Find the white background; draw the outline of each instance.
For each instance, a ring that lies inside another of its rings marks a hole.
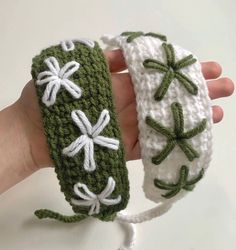
[[[42,0],[38,1],[30,0],[0,0],[0,87],[1,91],[0,102],[0,108],[4,108],[14,102],[19,96],[23,87],[30,78],[31,58],[43,48],[66,38],[85,37],[98,40],[101,35],[105,33],[117,34],[127,30],[139,30],[165,33],[170,40],[188,49],[198,56],[202,61],[211,60],[219,61],[223,67],[223,75],[236,79],[235,57],[236,53],[236,14],[236,0],[181,0],[177,1],[151,0],[140,1],[128,0],[113,1],[109,0],[92,1],[72,0],[63,1],[55,0]],[[175,205],[172,210],[160,218],[138,226],[138,238],[135,250],[235,250],[236,244],[236,171],[235,160],[236,151],[235,112],[236,98],[232,97],[214,102],[223,106],[226,115],[223,122],[214,126],[214,151],[213,160],[205,178],[194,191]],[[64,200],[63,194],[59,190],[59,186],[53,170],[49,168],[39,171],[0,196],[0,250],[88,250],[93,249],[100,250],[110,250],[117,249],[125,237],[124,231],[117,222],[107,223],[92,219],[87,220],[77,224],[66,225],[60,222],[48,221],[39,221],[33,214],[34,210],[41,208],[47,208],[72,215],[70,207]],[[128,212],[139,212],[154,205],[145,199],[141,189],[143,176],[141,161],[128,162],[131,185],[131,198],[128,208]]]

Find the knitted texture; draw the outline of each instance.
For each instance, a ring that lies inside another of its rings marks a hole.
[[[195,183],[200,180],[205,170],[209,165],[211,159],[212,149],[212,115],[211,104],[205,80],[201,72],[201,66],[197,58],[188,51],[172,43],[170,44],[157,37],[151,36],[146,36],[143,32],[129,39],[129,31],[117,36],[105,35],[100,39],[111,48],[117,47],[122,49],[135,90],[137,107],[139,134],[139,140],[141,148],[141,155],[144,167],[145,174],[143,188],[146,197],[154,202],[168,205],[181,198],[189,191],[193,189]]]
[[[89,214],[102,220],[113,220],[117,211],[125,208],[129,198],[129,187],[128,176],[124,155],[124,147],[121,138],[120,130],[113,101],[109,69],[103,53],[97,42],[86,40],[68,40],[44,50],[34,58],[31,71],[35,84],[42,116],[45,133],[51,156],[55,166],[55,171],[66,200],[71,204],[73,210],[79,216],[64,217],[54,212],[43,210],[37,211],[36,215],[40,218],[55,218],[67,222],[79,221]]]

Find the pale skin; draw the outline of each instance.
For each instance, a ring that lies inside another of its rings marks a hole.
[[[25,85],[19,98],[15,103],[0,111],[0,194],[40,169],[46,167],[53,167],[53,162],[49,155],[49,151],[44,133],[42,120],[33,79]],[[119,73],[127,68],[122,54],[121,50],[105,51],[111,74],[114,101],[124,144],[126,161],[140,159],[140,147],[138,139],[138,127],[134,89],[132,84],[130,75],[127,73]],[[202,62],[202,72],[207,82],[210,99],[216,99],[229,96],[234,92],[234,85],[232,80],[226,77],[221,77],[221,66],[215,62]],[[220,122],[223,118],[223,109],[219,106],[213,106],[213,118],[214,123]]]

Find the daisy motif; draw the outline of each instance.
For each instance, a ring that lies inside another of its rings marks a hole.
[[[75,194],[80,198],[78,199],[71,199],[71,203],[78,206],[90,206],[89,215],[98,214],[100,211],[100,204],[103,204],[109,206],[118,204],[121,200],[121,195],[114,199],[108,197],[113,193],[116,184],[114,178],[110,177],[109,176],[107,184],[105,188],[101,193],[97,195],[92,192],[88,189],[87,185],[80,183],[75,184],[74,186],[74,190]],[[83,192],[79,190],[82,188]]]
[[[105,109],[101,112],[99,119],[93,127],[90,122],[86,116],[85,113],[80,110],[75,110],[71,112],[71,116],[73,121],[79,128],[82,134],[81,136],[80,136],[62,151],[66,156],[72,157],[76,155],[80,151],[84,148],[84,169],[87,171],[94,171],[96,168],[94,157],[94,143],[103,147],[106,147],[110,149],[117,150],[119,147],[119,140],[107,137],[100,135],[109,122],[110,118],[109,111]]]
[[[66,63],[61,69],[58,62],[56,58],[54,57],[50,57],[46,59],[45,58],[44,62],[47,66],[49,70],[39,73],[36,83],[38,85],[42,85],[47,84],[42,98],[42,102],[48,107],[54,104],[55,103],[57,94],[61,87],[62,86],[75,98],[77,99],[81,97],[82,92],[80,87],[70,80],[69,79],[70,76],[74,74],[74,72],[78,70],[80,66],[79,62],[73,61]]]
[[[61,46],[62,48],[65,52],[72,51],[75,49],[75,45],[74,42],[78,42],[83,44],[87,46],[87,47],[94,48],[95,44],[94,41],[90,40],[91,39],[82,38],[81,39],[65,40],[61,42]]]

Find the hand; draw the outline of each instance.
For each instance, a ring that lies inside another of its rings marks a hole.
[[[125,146],[126,160],[140,159],[140,148],[138,138],[138,125],[136,108],[135,95],[130,75],[127,73],[117,73],[127,69],[121,50],[114,50],[105,52],[106,57],[108,61],[112,79],[112,86],[116,109],[118,113],[118,120],[121,128],[123,141]],[[24,125],[28,142],[31,148],[31,156],[33,160],[30,162],[34,162],[34,168],[37,169],[51,165],[53,165],[53,163],[49,156],[49,152],[43,127],[39,106],[37,100],[36,92],[33,81],[30,81],[23,89],[21,96],[17,102],[21,116],[21,120]],[[204,62],[202,65],[202,72],[207,82],[210,98],[215,99],[231,95],[233,93],[234,87],[232,80],[228,78],[218,78],[221,74],[221,67],[218,63],[212,62]],[[223,109],[218,106],[213,106],[213,121],[216,123],[221,121],[223,117]]]

